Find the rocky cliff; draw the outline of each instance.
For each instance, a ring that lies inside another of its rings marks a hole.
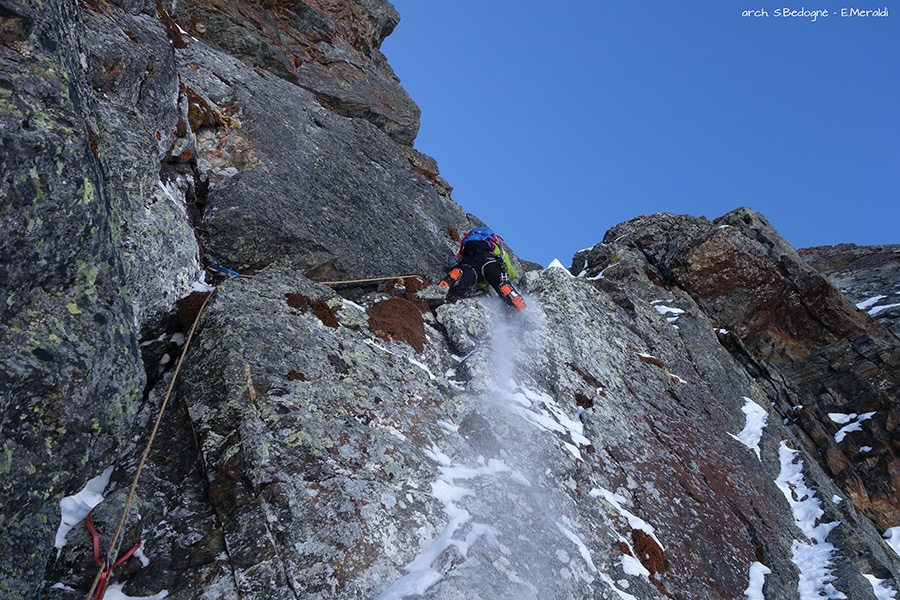
[[[890,304],[898,289],[894,249],[792,249],[762,216],[744,208],[715,220],[659,214],[617,225],[566,268],[519,264],[528,311],[514,315],[487,294],[448,304],[434,285],[458,232],[480,222],[455,204],[434,160],[412,149],[419,114],[378,48],[400,17],[384,0],[263,2],[31,2],[0,1],[0,150],[2,154],[0,380],[2,419],[0,546],[3,598],[84,598],[99,571],[82,510],[91,504],[101,556],[114,538],[116,555],[142,542],[138,552],[111,571],[112,592],[122,598],[684,598],[894,598],[900,586],[899,346]]]

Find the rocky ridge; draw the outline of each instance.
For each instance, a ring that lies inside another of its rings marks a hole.
[[[836,287],[811,268],[762,216],[744,208],[715,220],[662,214],[620,223],[565,269],[520,265],[528,311],[512,315],[488,295],[445,305],[435,281],[458,231],[481,222],[454,203],[434,161],[411,148],[419,115],[377,47],[398,21],[388,2],[176,3],[121,0],[109,3],[7,2],[0,11],[0,109],[3,163],[1,387],[3,440],[0,535],[4,598],[84,598],[96,573],[90,537],[79,522],[54,549],[60,500],[115,465],[92,519],[105,543],[112,536],[159,409],[173,387],[123,531],[123,551],[143,538],[142,550],[112,574],[116,590],[129,596],[184,598],[741,598],[757,592],[765,597],[877,598],[900,588],[900,559],[882,537],[898,526],[896,422],[900,349],[895,335],[841,294],[881,292],[858,282]],[[170,369],[197,314],[200,319],[177,380]],[[859,270],[818,267],[835,281],[849,281]],[[887,267],[864,281],[896,286]],[[412,230],[419,252],[405,251]]]

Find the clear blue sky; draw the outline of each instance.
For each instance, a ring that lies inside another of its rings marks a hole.
[[[841,17],[841,8],[880,8],[886,4],[796,3],[793,7],[830,11],[825,18],[776,16],[786,3],[728,0],[580,0],[556,3],[527,0],[395,0],[402,21],[381,47],[402,83],[422,110],[422,126],[414,147],[436,158],[443,177],[454,187],[453,198],[500,233],[519,256],[546,265],[555,257],[568,266],[575,251],[600,241],[608,228],[638,215],[665,212],[716,217],[743,205],[762,212],[795,247],[851,242],[863,245],[900,243],[900,3],[888,2],[888,17]],[[742,17],[748,9],[764,9],[769,17]]]

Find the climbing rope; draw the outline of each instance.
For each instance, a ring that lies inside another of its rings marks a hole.
[[[124,556],[113,563],[111,557],[116,556],[119,550],[120,539],[140,476],[159,428],[164,411],[171,396],[186,354],[197,327],[202,313],[214,292],[213,290],[204,300],[192,325],[178,361],[166,394],[159,411],[147,444],[144,450],[124,506],[121,518],[105,557],[101,557],[99,551],[99,539],[88,517],[86,521],[86,525],[94,538],[95,558],[100,568],[87,595],[85,600],[102,600],[109,577],[113,569],[129,558],[139,548],[140,543],[134,547]]]
[[[422,281],[427,281],[426,278],[418,274],[409,274],[407,275],[398,275],[381,277],[335,281],[318,281],[316,282],[327,286],[361,283],[369,283],[392,280],[418,279]],[[208,265],[207,269],[211,270],[226,276],[230,279],[247,278],[253,278],[255,275],[239,273],[233,270],[217,265]]]
[[[338,285],[354,283],[367,283],[399,279],[404,280],[408,278],[426,281],[426,279],[420,275],[416,274],[409,274],[411,275],[390,276],[373,278],[338,281],[317,282],[323,285]]]

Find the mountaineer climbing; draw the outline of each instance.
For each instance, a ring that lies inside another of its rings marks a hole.
[[[484,287],[489,284],[506,303],[520,311],[525,309],[525,302],[512,285],[511,280],[515,278],[515,270],[503,245],[502,239],[488,227],[476,227],[462,237],[456,258],[446,278],[439,283],[450,288],[446,299],[450,301],[464,296],[473,285]]]

